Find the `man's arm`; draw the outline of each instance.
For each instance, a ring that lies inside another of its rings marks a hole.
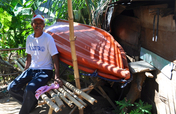
[[[58,84],[59,84],[61,88],[63,84],[64,83],[60,80],[59,73],[59,58],[58,54],[56,54],[52,56],[53,62],[54,62],[55,74],[55,82],[53,83]]]
[[[31,63],[31,55],[29,54],[27,54],[26,63],[25,61],[25,66],[24,70],[28,69]]]

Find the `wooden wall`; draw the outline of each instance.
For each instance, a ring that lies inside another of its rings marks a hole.
[[[148,101],[150,101],[154,97],[153,102],[156,108],[156,112],[159,114],[175,114],[176,112],[176,103],[175,105],[176,99],[176,89],[175,91],[176,84],[176,80],[175,75],[176,77],[176,71],[172,71],[174,67],[174,63],[172,62],[176,60],[176,50],[175,52],[176,46],[176,35],[175,24],[175,20],[173,20],[173,15],[169,15],[165,17],[161,17],[161,15],[160,14],[159,19],[158,36],[157,41],[152,41],[153,35],[153,33],[155,37],[156,35],[157,18],[155,18],[155,29],[153,29],[153,24],[154,14],[150,13],[153,8],[167,8],[167,7],[166,3],[162,5],[148,6],[139,7],[139,8],[134,10],[134,14],[138,17],[141,23],[141,47],[145,48],[146,49],[152,53],[152,52],[157,55],[155,56],[150,56],[153,61],[153,63],[163,63],[164,67],[163,65],[161,69],[158,68],[158,69],[155,76],[154,83],[151,81],[146,82],[146,85],[153,85],[153,88],[151,88],[147,90],[146,91],[144,87],[144,92],[148,94]],[[164,62],[165,61],[169,61],[170,61],[173,67],[169,67],[168,63],[164,65]],[[164,61],[161,61],[155,58],[158,57],[162,58]],[[154,96],[150,96],[149,92],[154,92]],[[159,67],[161,66],[157,66],[155,67]]]
[[[176,31],[175,20],[173,19],[173,15],[169,15],[164,17],[159,16],[159,20],[158,24],[159,24],[158,29],[157,31],[157,16],[156,14],[157,8],[160,9],[167,8],[167,4],[162,4],[164,5],[146,6],[142,6],[137,8],[133,10],[134,14],[133,18],[132,16],[119,15],[114,18],[111,23],[111,33],[122,46],[127,53],[131,56],[137,56],[139,53],[139,46],[143,47],[157,54],[165,59],[170,61],[173,62],[176,58],[176,54],[174,49],[176,48]],[[156,15],[155,20],[154,28],[153,30],[153,25],[154,15]],[[154,38],[156,40],[153,40],[153,36]],[[132,48],[130,50],[129,46],[130,47]],[[155,13],[150,13],[153,12]],[[157,41],[156,39],[157,36]],[[157,33],[158,30],[158,34]]]
[[[139,38],[141,30],[140,20],[137,18],[127,16],[123,15],[119,15],[115,17],[112,23],[111,28],[111,34],[115,37],[116,41],[118,41],[124,49],[127,54],[134,57],[137,56],[139,56],[140,51],[140,47]]]
[[[167,8],[167,4],[163,4],[165,5],[146,6],[143,6],[138,8],[134,10],[135,15],[138,17],[141,23],[141,46],[157,54],[165,59],[171,61],[172,63],[175,59],[176,61],[176,51],[175,53],[176,45],[176,37],[175,24],[175,20],[173,19],[173,15],[169,15],[165,17],[163,17],[159,16],[159,23],[158,32],[157,41],[152,41],[154,35],[155,39],[157,34],[156,35],[157,19],[157,15],[155,18],[155,29],[153,29],[153,24],[154,14],[150,12],[152,12],[155,7],[155,9],[160,8]]]
[[[157,14],[155,20],[155,28],[153,28],[153,24],[154,16],[156,13],[157,9],[167,9],[168,5],[166,4],[161,5],[145,6],[138,7],[134,10],[133,8],[134,16],[125,16],[121,14],[117,16],[112,21],[111,26],[111,30],[112,34],[115,38],[122,46],[127,53],[131,56],[136,56],[138,52],[138,48],[139,49],[147,50],[141,55],[148,55],[140,59],[146,59],[146,63],[147,62],[151,64],[152,61],[157,70],[154,75],[156,78],[148,80],[144,83],[142,99],[145,99],[152,104],[154,109],[156,113],[161,114],[176,114],[176,58],[176,30],[175,21],[173,18],[173,14],[163,17],[160,14],[159,19],[158,33],[157,40],[153,40],[153,35],[156,39]],[[168,62],[170,64],[164,64]],[[162,66],[158,65],[161,63]],[[149,62],[147,59],[151,60]],[[154,13],[150,12],[154,11]]]

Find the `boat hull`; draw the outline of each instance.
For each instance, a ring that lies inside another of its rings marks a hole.
[[[119,43],[115,41],[113,37],[107,32],[101,29],[95,27],[77,23],[74,23],[74,34],[76,38],[75,41],[75,45],[77,58],[78,66],[79,69],[89,73],[93,73],[96,69],[98,74],[98,75],[108,79],[116,80],[123,79],[128,79],[130,78],[130,74],[125,52]],[[51,26],[46,28],[45,31],[51,35],[52,35],[55,41],[56,45],[57,48],[60,53],[60,60],[65,63],[69,65],[73,66],[72,61],[71,50],[69,36],[69,25],[68,21],[62,20]]]

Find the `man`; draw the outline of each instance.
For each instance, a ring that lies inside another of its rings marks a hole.
[[[54,40],[50,34],[43,32],[43,28],[45,27],[45,21],[43,16],[41,15],[34,15],[32,19],[32,21],[31,25],[34,29],[34,33],[28,36],[26,42],[26,49],[27,57],[25,67],[25,71],[8,85],[8,89],[9,93],[21,103],[22,103],[22,106],[20,110],[19,114],[29,114],[29,112],[33,110],[37,104],[37,100],[35,97],[35,92],[38,88],[47,84],[47,83],[51,78],[53,74],[53,65],[54,62],[55,74],[55,82],[53,82],[62,86],[62,82],[59,78],[59,68],[58,53]],[[52,61],[52,59],[53,60],[53,64]],[[25,88],[25,89],[22,88],[26,87]]]

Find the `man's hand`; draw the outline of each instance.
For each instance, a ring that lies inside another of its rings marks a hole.
[[[29,54],[27,54],[27,58],[26,59],[24,71],[29,68],[29,67],[31,63],[31,55]]]
[[[54,83],[57,84],[59,84],[59,87],[62,87],[63,85],[62,79],[61,81],[59,78],[55,78],[55,79]]]

